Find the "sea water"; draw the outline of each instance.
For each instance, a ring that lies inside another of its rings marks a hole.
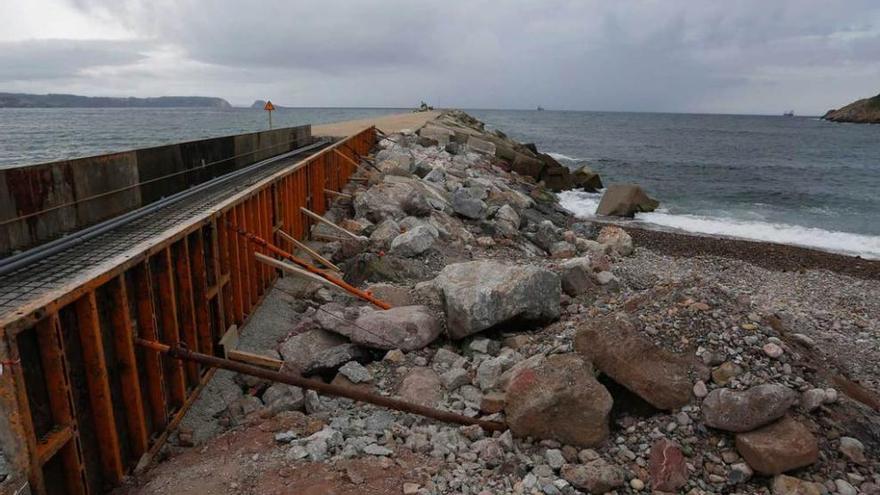
[[[785,243],[880,259],[880,125],[837,124],[810,117],[543,111],[469,110],[472,115],[522,141],[533,142],[567,166],[588,165],[600,174],[605,184],[630,182],[639,184],[662,205],[656,212],[636,215],[637,223],[676,230]],[[267,113],[258,109],[0,109],[0,168],[267,129]],[[407,111],[402,109],[284,108],[273,113],[274,127],[333,122]],[[594,215],[601,193],[567,192],[561,194],[562,205],[584,219]]]
[[[880,125],[838,124],[811,117],[540,111],[484,111],[471,111],[477,118],[519,140],[532,142],[565,165],[575,167],[584,163],[600,174],[604,183],[637,183],[662,204],[656,212],[636,214],[636,222],[660,228],[791,244],[880,259]],[[561,204],[580,218],[593,217],[602,194],[570,191],[560,194]]]

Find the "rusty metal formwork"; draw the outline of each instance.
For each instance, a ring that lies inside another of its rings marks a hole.
[[[235,226],[284,246],[277,230],[304,240],[312,221],[301,213],[300,207],[324,214],[330,193],[340,191],[355,170],[359,155],[366,155],[376,142],[376,130],[370,127],[297,163],[273,165],[242,183],[236,182],[156,213],[44,261],[0,278],[0,396],[0,444],[16,475],[0,485],[0,493],[29,485],[33,493],[98,494],[116,485],[145,457],[157,451],[212,375],[212,370],[191,362],[186,363],[134,345],[135,337],[171,344],[182,342],[190,349],[205,354],[217,353],[219,340],[232,325],[241,325],[257,306],[277,275],[273,269],[255,261],[254,252],[270,253],[236,233]]]

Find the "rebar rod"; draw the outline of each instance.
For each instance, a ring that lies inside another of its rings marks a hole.
[[[354,388],[330,384],[296,375],[274,371],[222,358],[194,352],[180,345],[171,346],[158,342],[137,338],[136,343],[141,346],[167,355],[173,358],[196,362],[211,367],[219,368],[276,382],[290,385],[332,396],[346,398],[404,412],[410,413],[445,422],[463,425],[477,425],[488,431],[503,431],[507,429],[506,423],[482,420],[414,403],[382,396]]]

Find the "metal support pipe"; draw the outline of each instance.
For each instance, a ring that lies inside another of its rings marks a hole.
[[[353,388],[330,384],[296,375],[274,371],[230,360],[191,351],[180,345],[171,346],[158,342],[137,338],[136,343],[142,347],[166,354],[177,359],[197,362],[207,366],[224,369],[276,382],[295,386],[327,395],[346,398],[404,412],[411,413],[449,423],[465,425],[477,425],[488,431],[505,431],[508,425],[500,422],[482,420],[405,401],[381,396]]]

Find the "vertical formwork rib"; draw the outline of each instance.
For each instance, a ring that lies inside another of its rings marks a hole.
[[[339,192],[355,169],[349,161],[368,152],[377,138],[372,127],[265,178],[223,200],[209,215],[162,239],[72,291],[54,299],[32,313],[0,328],[10,361],[25,359],[28,366],[11,367],[16,408],[9,420],[20,424],[30,466],[28,476],[33,493],[91,494],[114,486],[145,456],[156,453],[214,371],[160,355],[157,351],[134,346],[137,338],[169,344],[184,343],[189,349],[204,354],[218,354],[218,341],[232,325],[242,325],[268,291],[278,273],[255,259],[254,253],[271,254],[265,247],[255,245],[239,234],[238,228],[278,244],[280,231],[302,240],[313,221],[303,216],[301,206],[323,215],[328,203],[325,190]]]

